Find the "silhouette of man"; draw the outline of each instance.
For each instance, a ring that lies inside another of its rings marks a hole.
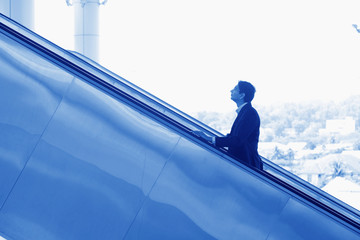
[[[200,131],[194,131],[195,134],[212,143],[219,147],[228,147],[228,153],[241,162],[256,168],[262,169],[262,162],[258,152],[259,131],[260,125],[260,119],[256,110],[252,107],[251,102],[253,100],[255,93],[255,88],[251,83],[244,81],[239,81],[238,83],[231,92],[231,98],[237,105],[237,116],[232,126],[230,133],[223,137],[210,137]]]

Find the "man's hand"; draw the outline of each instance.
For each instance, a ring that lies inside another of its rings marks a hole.
[[[208,136],[204,133],[200,131],[192,131],[194,134],[206,140],[207,141],[212,142],[212,137]]]

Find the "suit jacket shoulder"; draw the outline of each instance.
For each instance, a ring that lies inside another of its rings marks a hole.
[[[252,107],[251,103],[247,103],[241,110],[235,120],[230,133],[231,134],[240,135],[239,130],[245,130],[245,129],[249,130],[260,126],[260,119],[258,114],[256,110]]]

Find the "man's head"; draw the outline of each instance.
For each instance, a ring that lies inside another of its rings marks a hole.
[[[253,100],[256,90],[254,86],[250,83],[245,81],[239,81],[238,83],[231,92],[231,99],[237,103],[251,102]]]
[[[245,94],[244,99],[245,102],[251,102],[253,100],[256,90],[254,86],[250,83],[245,81],[239,81],[238,84],[239,92]]]

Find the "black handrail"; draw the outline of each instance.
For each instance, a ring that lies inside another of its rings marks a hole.
[[[128,85],[122,78],[107,70],[100,69],[53,44],[21,26],[10,19],[0,14],[0,18],[7,20],[7,25],[0,20],[0,31],[9,37],[32,50],[63,69],[94,85],[116,98],[120,99],[136,108],[141,112],[159,120],[166,125],[176,129],[180,133],[196,139],[197,137],[191,134],[192,128],[202,130],[212,135],[217,136],[221,134],[173,107],[163,102],[140,88],[135,89]],[[264,177],[306,200],[354,227],[360,231],[359,213],[349,208],[335,198],[331,199],[322,192],[317,190],[310,184],[293,177],[287,172],[265,160],[265,164],[264,168],[271,168],[283,177],[286,181],[275,176],[265,171],[259,171],[254,169],[257,174]],[[33,37],[41,39],[45,46],[13,29],[9,24],[13,25],[29,34]],[[321,199],[326,199],[327,203],[335,206],[329,206],[304,191],[300,190],[300,186],[308,191],[313,192],[321,196]],[[109,81],[103,79],[109,79],[130,89],[121,89],[115,86]],[[226,151],[212,147],[214,151],[224,155]],[[141,97],[141,101],[130,94],[128,90],[136,95]],[[157,109],[150,105],[158,104]],[[170,115],[164,114],[163,110],[166,110]],[[145,98],[149,101],[144,103]],[[226,158],[231,159],[228,155]],[[158,111],[160,107],[162,111]],[[180,120],[180,122],[175,120],[174,119]]]

